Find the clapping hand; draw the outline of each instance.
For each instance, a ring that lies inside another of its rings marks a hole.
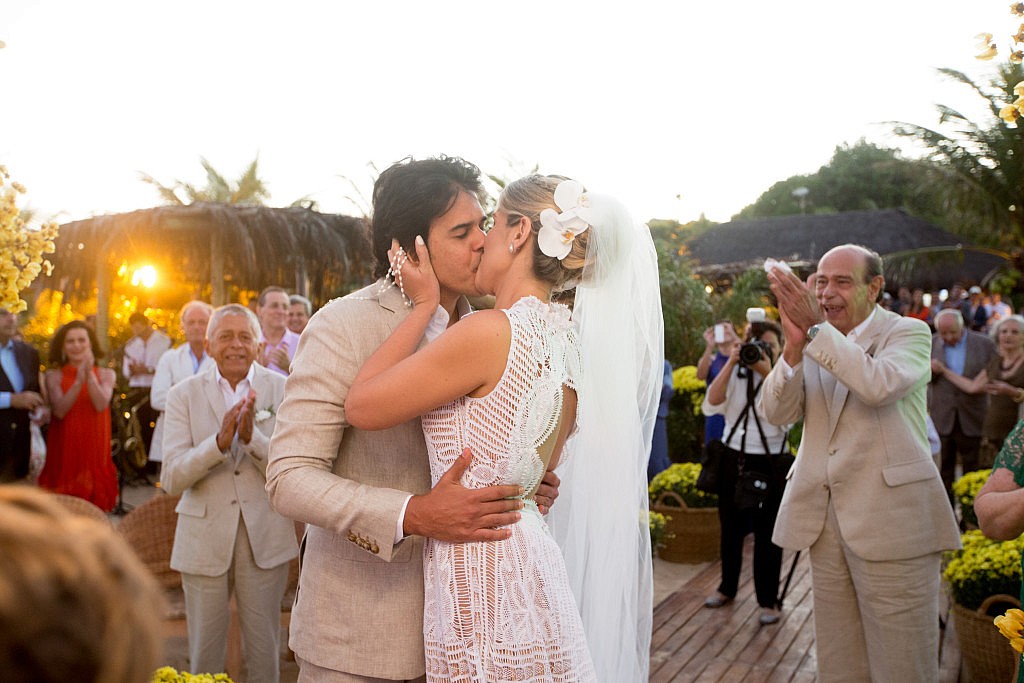
[[[255,419],[255,414],[256,394],[255,390],[250,390],[248,395],[240,404],[242,407],[239,415],[237,433],[240,442],[247,444],[250,442],[252,437]]]
[[[255,404],[255,392],[251,391],[249,395],[227,410],[222,420],[221,426],[216,438],[218,449],[222,452],[227,452],[237,433],[242,441],[248,444],[248,439],[243,439],[242,428],[243,415],[252,409]],[[250,422],[248,429],[248,438],[252,436],[252,423]]]

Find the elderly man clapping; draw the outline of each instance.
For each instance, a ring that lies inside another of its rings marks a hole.
[[[285,377],[255,363],[261,327],[254,314],[242,305],[230,304],[214,311],[206,332],[206,349],[217,365],[175,385],[167,395],[162,486],[171,495],[181,494],[171,567],[182,573],[192,671],[223,672],[226,655],[230,592],[235,591],[249,681],[279,681],[280,605],[287,585],[289,561],[298,554],[293,523],[270,509],[265,488],[269,441],[284,391]]]

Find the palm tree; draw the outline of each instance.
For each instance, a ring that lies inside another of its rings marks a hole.
[[[204,158],[200,156],[200,162],[207,174],[207,183],[204,188],[179,180],[170,185],[164,185],[148,174],[139,171],[140,180],[156,187],[158,194],[170,205],[184,205],[200,202],[214,202],[241,205],[263,205],[270,195],[265,183],[258,175],[258,154],[233,185]],[[178,192],[183,192],[185,196],[184,200]]]
[[[939,124],[936,128],[901,122],[891,122],[897,135],[915,140],[928,151],[921,163],[933,182],[950,189],[945,198],[947,212],[961,216],[965,223],[974,222],[979,235],[988,246],[1014,250],[1024,246],[1024,138],[1019,130],[1008,127],[999,117],[1000,108],[1015,98],[1013,86],[1024,80],[1024,70],[1020,65],[1009,63],[1001,66],[987,86],[977,83],[960,71],[944,68],[939,72],[971,89],[987,106],[990,115],[978,123],[951,106],[938,104]]]

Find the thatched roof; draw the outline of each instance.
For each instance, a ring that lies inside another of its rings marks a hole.
[[[183,206],[165,206],[75,221],[61,225],[54,262],[54,282],[46,284],[68,291],[90,291],[96,282],[98,264],[116,265],[121,258],[168,258],[177,272],[202,284],[216,278],[219,267],[224,279],[246,289],[258,290],[271,283],[289,286],[301,279],[308,279],[311,299],[322,301],[341,290],[367,281],[373,266],[364,219],[318,212],[302,207],[279,208],[211,203],[197,203]],[[211,262],[211,254],[220,251],[223,256],[220,264]]]
[[[847,243],[863,244],[885,257],[912,250],[941,247],[950,248],[910,257],[901,255],[886,262],[887,289],[905,285],[936,289],[950,286],[956,280],[967,284],[984,283],[1007,262],[999,255],[976,250],[958,236],[898,209],[798,215],[732,221],[718,225],[691,239],[687,244],[690,254],[700,262],[700,271],[717,275],[738,274],[770,257],[813,266],[822,255],[833,247]]]

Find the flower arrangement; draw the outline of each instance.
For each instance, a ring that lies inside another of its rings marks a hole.
[[[655,511],[649,511],[649,525],[651,540],[652,553],[665,546],[666,542],[674,538],[674,534],[667,529],[668,522],[672,519],[671,517]]]
[[[1008,610],[1002,615],[995,617],[994,623],[1002,635],[1008,639],[1012,648],[1018,653],[1024,653],[1024,610],[1013,608]]]
[[[52,222],[44,224],[37,229],[28,227],[17,205],[17,196],[27,191],[19,182],[11,181],[7,169],[0,165],[0,307],[16,313],[26,310],[28,304],[20,298],[21,291],[27,288],[45,268],[48,276],[52,270],[50,262],[42,257],[44,253],[55,253],[55,241],[58,231],[58,225]]]
[[[988,479],[992,469],[970,471],[952,483],[952,491],[955,497],[960,502],[962,518],[965,523],[977,529],[978,521],[973,506],[975,498]]]
[[[697,378],[696,374],[697,370],[696,366],[682,366],[674,370],[672,374],[673,380],[673,386],[677,394],[685,395],[689,398],[695,415],[701,415],[701,407],[706,389],[707,385],[705,381]]]
[[[1024,537],[1009,541],[995,541],[984,536],[980,530],[970,530],[961,535],[963,549],[948,553],[949,561],[942,575],[948,583],[954,602],[970,610],[976,610],[987,597],[997,594],[1018,595],[1021,589],[1021,554],[1024,549]]]
[[[671,491],[677,494],[689,508],[713,508],[718,506],[718,500],[716,495],[707,493],[696,488],[696,482],[702,466],[698,463],[676,463],[654,476],[649,486],[649,494],[652,503],[656,502],[663,491]]]
[[[210,674],[193,674],[186,672],[179,672],[168,665],[157,670],[154,674],[151,683],[233,683],[231,678],[226,673]]]

